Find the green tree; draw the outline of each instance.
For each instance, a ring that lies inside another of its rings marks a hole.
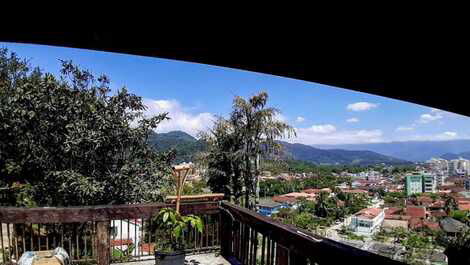
[[[328,194],[325,192],[321,192],[317,198],[317,200],[315,206],[315,215],[319,217],[327,217],[328,215],[328,209],[327,200]]]
[[[257,177],[259,174],[259,164],[260,158],[268,156],[281,149],[276,140],[285,136],[289,136],[296,134],[292,127],[276,118],[280,111],[274,108],[267,107],[268,93],[262,92],[246,100],[241,97],[236,97],[233,102],[233,108],[229,118],[227,119],[220,118],[216,123],[211,133],[203,137],[213,147],[209,147],[210,156],[213,163],[208,165],[210,170],[214,169],[220,171],[227,169],[227,171],[216,174],[209,174],[209,179],[225,176],[222,181],[216,180],[226,186],[230,177],[241,178],[243,189],[245,207],[250,207],[250,196],[254,195],[257,184]],[[231,143],[231,146],[220,146],[218,141]],[[218,166],[219,162],[223,163],[222,169]],[[225,155],[220,156],[221,152]],[[237,167],[235,171],[233,167]]]
[[[10,186],[16,182],[27,184],[29,196],[39,205],[59,206],[74,205],[112,204],[160,200],[164,194],[162,188],[166,186],[172,157],[171,152],[158,153],[147,144],[147,138],[160,122],[168,118],[166,113],[146,119],[143,115],[145,107],[140,97],[129,93],[123,87],[115,95],[110,95],[109,80],[104,74],[96,78],[88,71],[80,69],[68,61],[63,61],[60,78],[48,73],[43,73],[37,68],[33,68],[24,60],[4,49],[0,50],[0,178]]]
[[[457,202],[454,197],[450,196],[446,196],[445,201],[444,209],[448,215],[454,210],[458,210],[458,206]]]

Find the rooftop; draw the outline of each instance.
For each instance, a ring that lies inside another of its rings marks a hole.
[[[461,222],[450,217],[446,217],[440,221],[440,224],[442,228],[445,232],[452,233],[456,233],[460,231],[466,227],[466,225]]]
[[[425,218],[426,216],[426,210],[424,207],[414,206],[407,206],[405,211],[406,213],[406,215],[410,216],[413,218]]]
[[[363,218],[369,219],[373,219],[382,213],[384,210],[380,208],[368,208],[360,210],[357,214],[356,212],[356,216]]]

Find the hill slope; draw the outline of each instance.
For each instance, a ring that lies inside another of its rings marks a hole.
[[[457,159],[459,158],[470,159],[470,152],[463,152],[461,153],[456,154],[454,153],[447,153],[440,156],[442,158],[448,160]]]
[[[287,157],[291,159],[305,161],[317,164],[331,164],[354,165],[370,165],[384,163],[390,165],[405,164],[409,164],[411,162],[380,154],[370,151],[344,150],[340,149],[332,149],[328,150],[315,148],[311,146],[297,143],[293,144],[284,142],[280,142],[283,146]]]
[[[157,150],[162,151],[166,151],[172,148],[176,150],[176,163],[185,162],[189,162],[193,160],[195,154],[205,149],[205,144],[192,136],[184,132],[180,131],[174,131],[166,133],[156,133],[152,134],[149,138],[149,143],[153,146],[155,146]]]
[[[284,158],[308,162],[316,164],[341,165],[370,165],[383,163],[391,165],[400,164],[409,164],[410,162],[383,155],[369,151],[353,151],[337,149],[333,150],[327,150],[315,148],[311,146],[302,144],[292,144],[285,142],[280,142],[284,148]],[[185,132],[179,131],[173,131],[166,133],[155,133],[149,138],[149,142],[159,150],[164,151],[172,148],[176,149],[177,157],[175,163],[192,161],[196,153],[206,149],[205,143],[198,140]]]
[[[456,154],[470,150],[470,140],[450,140],[448,141],[412,141],[396,142],[382,143],[360,144],[334,145],[315,145],[316,148],[330,149],[359,150],[366,150],[376,152],[381,154],[411,161],[425,161],[433,157],[439,157],[444,154],[449,153],[454,153]]]

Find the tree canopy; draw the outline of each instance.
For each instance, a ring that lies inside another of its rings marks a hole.
[[[262,92],[247,99],[240,97],[235,97],[233,104],[232,111],[228,119],[220,118],[214,125],[210,133],[202,135],[202,138],[209,143],[208,154],[207,158],[208,164],[208,184],[212,187],[213,191],[223,192],[238,201],[241,195],[244,195],[245,207],[249,207],[250,195],[255,194],[257,177],[259,174],[259,161],[261,157],[273,153],[280,148],[276,140],[285,136],[296,134],[292,127],[276,118],[280,111],[271,107],[267,107],[268,93]]]
[[[145,108],[141,98],[123,88],[112,94],[109,85],[111,80],[105,75],[96,77],[89,71],[81,69],[69,61],[61,61],[62,69],[59,76],[43,72],[38,68],[32,68],[28,62],[4,49],[0,50],[0,177],[6,185],[11,186],[15,183],[22,185],[31,200],[21,200],[19,204],[32,204],[54,206],[111,204],[160,200],[162,196],[173,156],[172,152],[158,153],[147,144],[148,137],[161,121],[169,118],[166,112],[148,119],[142,115]]]

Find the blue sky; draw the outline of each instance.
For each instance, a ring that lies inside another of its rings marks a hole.
[[[239,70],[186,62],[86,50],[45,46],[8,43],[0,43],[0,47],[5,47],[23,57],[29,59],[32,65],[39,66],[45,71],[57,74],[60,68],[59,59],[71,60],[75,63],[97,74],[105,73],[110,77],[112,89],[117,89],[125,85],[132,92],[144,98],[147,105],[149,115],[163,111],[169,111],[172,120],[162,125],[159,131],[182,130],[194,135],[199,131],[209,128],[216,115],[226,115],[230,112],[232,100],[235,95],[246,97],[253,95],[259,91],[267,91],[270,97],[270,105],[280,109],[283,113],[279,118],[284,120],[296,128],[298,137],[288,141],[309,144],[334,144],[380,142],[415,140],[445,140],[470,138],[470,118],[410,103],[310,82]]]

